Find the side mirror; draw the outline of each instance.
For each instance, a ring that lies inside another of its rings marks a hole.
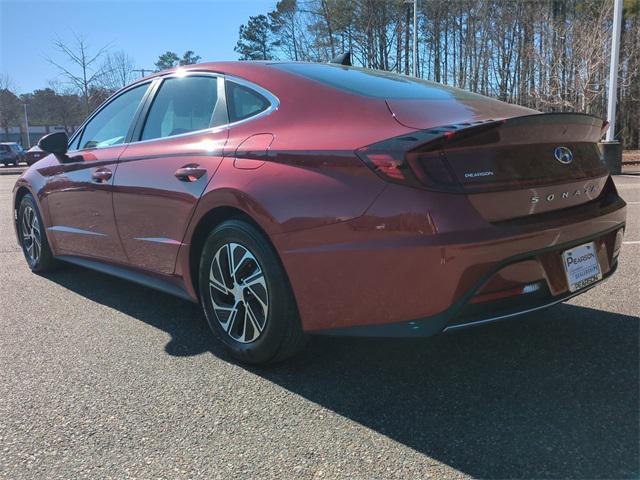
[[[56,132],[47,135],[41,138],[38,143],[38,147],[42,150],[48,153],[64,155],[68,149],[68,135],[64,132]]]

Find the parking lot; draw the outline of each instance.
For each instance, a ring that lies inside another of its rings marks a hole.
[[[11,191],[16,175],[0,175],[0,285],[0,478],[230,478],[234,477],[395,478],[639,478],[639,454],[640,176],[618,176],[616,182],[629,207],[627,231],[618,272],[611,280],[582,296],[537,315],[422,340],[316,338],[302,356],[266,369],[248,368],[231,361],[212,338],[196,305],[117,279],[72,266],[42,277],[29,273],[14,237],[11,222]]]

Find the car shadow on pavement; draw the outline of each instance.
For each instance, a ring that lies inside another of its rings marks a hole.
[[[302,356],[267,368],[246,367],[252,372],[322,406],[467,474],[483,478],[637,478],[640,470],[639,318],[575,305],[564,304],[525,318],[424,339],[375,339],[316,336]],[[69,289],[169,333],[172,339],[164,349],[171,355],[186,356],[210,351],[225,361],[233,362],[209,334],[198,306],[151,290],[74,267],[46,277]]]

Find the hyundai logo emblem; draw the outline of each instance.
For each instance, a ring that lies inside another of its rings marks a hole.
[[[570,164],[573,159],[573,153],[569,148],[561,146],[557,146],[554,151],[554,155],[556,160],[563,164]]]

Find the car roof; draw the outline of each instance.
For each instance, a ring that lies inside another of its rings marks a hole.
[[[236,61],[208,62],[178,67],[155,73],[134,83],[136,83],[182,71],[196,71],[217,73],[240,77],[264,87],[268,76],[273,80],[281,76],[295,77],[297,81],[308,82],[312,85],[321,84],[343,92],[374,99],[433,100],[448,99],[486,101],[486,97],[446,85],[392,72],[325,62],[280,61],[276,60],[260,60],[258,61]]]
[[[143,82],[155,78],[172,74],[178,71],[200,71],[240,76],[247,75],[251,76],[265,71],[271,64],[292,63],[311,63],[324,64],[316,62],[291,62],[267,60],[249,60],[247,61],[229,61],[207,62],[175,67],[151,74],[132,83],[131,85]]]

